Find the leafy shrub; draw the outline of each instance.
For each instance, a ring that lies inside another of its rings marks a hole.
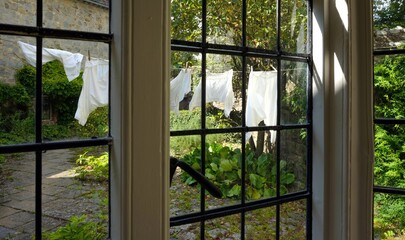
[[[225,197],[240,198],[241,194],[241,160],[242,158],[240,149],[235,149],[215,143],[211,143],[206,145],[206,170],[205,168],[206,177],[220,188]],[[247,199],[258,199],[264,197],[276,196],[276,168],[275,161],[272,154],[264,153],[257,158],[254,152],[247,148],[246,163],[246,193]],[[295,180],[295,174],[286,171],[286,162],[282,160],[280,163],[281,182],[280,193],[283,194],[287,193],[287,186],[291,185]],[[201,148],[197,147],[189,154],[184,156],[183,160],[192,166],[195,170],[201,170]],[[191,185],[195,183],[195,180],[185,173],[182,173],[182,180],[187,184]]]
[[[100,156],[91,155],[87,155],[88,151],[83,154],[79,155],[79,158],[75,161],[78,166],[75,170],[79,175],[79,179],[83,180],[87,180],[104,181],[108,180],[109,167],[108,164],[108,154],[107,152],[103,152]]]
[[[100,239],[106,239],[107,233],[104,224],[100,222],[87,221],[87,215],[82,215],[80,216],[74,216],[69,219],[69,222],[66,226],[58,228],[56,231],[48,233],[46,232],[42,234],[43,239],[48,240],[70,239],[72,240],[95,239],[95,240]]]

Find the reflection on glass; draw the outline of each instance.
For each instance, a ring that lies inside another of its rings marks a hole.
[[[375,125],[375,137],[374,142],[375,152],[374,181],[375,185],[385,186],[390,187],[396,187],[405,188],[405,181],[403,177],[403,160],[405,157],[404,147],[405,145],[405,125]]]
[[[307,53],[307,26],[308,28],[307,19],[308,10],[307,7],[307,1],[301,0],[295,0],[291,1],[282,1],[281,8],[281,40],[280,42],[282,50],[287,52],[294,53]]]
[[[215,44],[236,45],[240,46],[242,42],[242,1],[207,1],[207,42]]]
[[[20,154],[14,154],[0,155],[0,234],[0,238],[9,239],[30,239],[35,230],[35,153],[22,153]]]
[[[227,134],[217,134],[207,135],[206,139],[207,145],[206,151],[205,174],[210,181],[221,190],[223,198],[219,199],[214,197],[207,192],[206,197],[206,205],[208,209],[237,204],[241,202],[241,142],[239,134],[231,133]]]
[[[269,207],[251,211],[245,214],[245,239],[249,240],[262,239],[276,239],[276,207]]]
[[[2,58],[0,61],[0,145],[14,144],[32,142],[35,140],[35,79],[36,79],[34,67],[30,66],[25,59],[21,48],[18,43],[20,41],[35,44],[35,39],[30,38],[0,35],[0,51],[2,54]]]
[[[375,118],[393,118],[400,119],[405,118],[405,107],[404,109],[405,96],[403,93],[403,87],[405,80],[404,69],[405,59],[405,55],[388,55],[384,56],[376,56],[374,59],[374,102]]]
[[[210,220],[209,220],[205,222],[205,239],[209,239],[213,240],[220,239],[240,239],[241,233],[240,226],[241,216],[239,215],[232,215],[224,217]]]
[[[274,0],[247,0],[247,17],[246,21],[247,41],[247,46],[257,48],[272,50],[276,50],[277,32],[277,13],[277,2]]]
[[[65,149],[48,151],[43,153],[42,166],[43,175],[42,180],[42,191],[43,207],[42,224],[43,234],[51,239],[61,237],[55,231],[61,232],[63,228],[69,228],[68,224],[74,224],[87,225],[91,231],[85,233],[87,239],[105,239],[108,235],[108,185],[109,179],[108,148],[104,146],[94,147],[76,149]],[[73,236],[65,236],[68,238]]]
[[[171,39],[176,40],[180,40],[196,42],[201,42],[202,12],[202,0],[186,0],[188,1],[180,0],[171,0]]]
[[[170,239],[173,240],[191,240],[200,239],[200,224],[198,223],[194,223],[192,224],[187,224],[179,226],[175,226],[170,228]]]
[[[109,0],[72,1],[51,0],[43,0],[43,21],[44,27],[60,29],[104,33],[108,33],[109,19]]]
[[[108,44],[82,41],[77,41],[53,39],[44,39],[44,45],[43,58],[46,63],[43,66],[43,76],[42,74],[44,99],[43,106],[43,115],[48,114],[49,118],[43,121],[43,135],[44,141],[51,141],[65,139],[77,139],[84,138],[103,137],[107,136],[108,130],[108,87],[109,75],[108,48]]]
[[[289,124],[306,123],[307,109],[308,104],[307,101],[307,64],[302,62],[282,61],[282,67],[281,82],[282,86],[281,93],[282,94],[281,101],[281,123],[285,124]]]
[[[266,198],[275,197],[277,189],[276,178],[276,158],[277,158],[275,141],[272,141],[273,131],[260,131],[258,132],[251,132],[246,136],[251,136],[247,139],[246,154],[246,174],[245,178],[246,184],[245,183],[246,191],[246,201],[252,201]]]
[[[307,150],[306,141],[307,131],[304,129],[297,129],[295,130],[284,130],[280,132],[281,137],[280,148],[280,189],[280,194],[282,195],[299,191],[306,190],[306,176]]]
[[[0,15],[0,23],[11,24],[21,25],[34,26],[36,23],[36,14],[37,6],[36,1],[28,0],[4,0],[1,2]]]
[[[297,201],[286,203],[281,205],[280,210],[280,239],[287,239],[285,240],[294,239],[306,239],[306,218],[307,214],[306,205],[306,200]]]
[[[374,193],[374,224],[374,239],[405,239],[404,224],[404,220],[401,214],[405,212],[405,197],[402,195],[376,193]]]

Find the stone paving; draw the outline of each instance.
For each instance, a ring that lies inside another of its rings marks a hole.
[[[100,198],[96,191],[106,191],[105,187],[95,183],[87,183],[75,179],[74,164],[73,160],[76,155],[73,150],[64,150],[54,150],[43,153],[42,204],[42,231],[52,231],[59,227],[64,225],[70,217],[85,214],[89,216],[96,215],[100,210]],[[3,167],[3,173],[8,173],[4,182],[0,186],[0,239],[31,239],[35,231],[35,154],[31,153],[27,153],[22,156],[12,157],[7,160]]]

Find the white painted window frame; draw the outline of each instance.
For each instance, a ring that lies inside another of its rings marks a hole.
[[[314,67],[313,92],[314,96],[313,109],[314,122],[313,149],[313,239],[372,239],[372,170],[373,148],[372,99],[372,54],[371,1],[359,0],[332,0],[328,1],[314,0],[313,31],[313,46]],[[111,188],[111,231],[112,239],[169,239],[168,189],[169,123],[168,88],[170,52],[169,25],[170,15],[169,1],[140,0],[113,0],[111,23],[114,36],[112,47],[111,130],[114,141],[112,149]]]

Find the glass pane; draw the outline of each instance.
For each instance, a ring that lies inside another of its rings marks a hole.
[[[281,150],[280,155],[280,193],[281,195],[305,190],[307,177],[306,178],[307,170],[307,138],[306,140],[307,132],[305,129],[298,129],[294,130],[284,130],[280,132],[280,146]]]
[[[196,42],[201,42],[202,12],[202,4],[201,0],[186,0],[188,1],[180,0],[171,0],[171,40],[182,40]]]
[[[12,154],[0,155],[0,239],[31,239],[32,234],[35,232],[35,153],[20,153],[18,154]]]
[[[404,14],[405,6],[402,1],[398,0],[375,0],[373,6],[374,14],[373,12],[374,20],[374,48],[377,49],[398,48],[402,48],[405,38],[405,30],[404,32],[405,23]]]
[[[42,226],[44,237],[48,239],[69,239],[73,238],[94,239],[105,239],[108,235],[108,196],[109,188],[108,184],[109,180],[108,147],[104,146],[87,148],[54,150],[43,153],[43,166],[42,191],[43,205]]]
[[[207,42],[215,44],[236,45],[242,45],[242,1],[207,1]]]
[[[0,4],[0,9],[2,9],[0,16],[0,23],[10,24],[23,25],[32,26],[36,25],[36,16],[37,6],[36,1],[28,0],[3,0]]]
[[[306,123],[307,109],[308,104],[307,101],[308,92],[307,91],[307,64],[300,62],[282,61],[282,68],[281,81],[282,87],[281,91],[282,96],[281,103],[281,124],[289,124]]]
[[[44,141],[49,141],[65,139],[96,138],[108,136],[108,92],[109,70],[108,55],[108,45],[103,43],[98,43],[79,41],[45,39],[44,44],[43,58],[46,63],[43,66],[43,92],[44,96],[43,109],[43,137]]]
[[[43,23],[44,27],[68,30],[83,31],[93,32],[108,33],[109,29],[109,0],[99,0],[77,1],[47,0],[43,0]]]
[[[245,215],[245,230],[246,232],[245,239],[249,240],[262,239],[276,239],[276,207],[270,207],[268,208],[263,208],[248,212]]]
[[[0,145],[16,144],[33,142],[35,139],[35,94],[36,88],[35,61],[30,62],[26,61],[20,43],[25,42],[36,45],[36,42],[34,38],[17,37],[13,36],[0,35],[0,51],[4,57],[0,61]]]
[[[207,54],[207,56],[206,91],[206,128],[224,128],[241,126],[241,91],[242,85],[241,62],[241,58],[236,56]],[[201,106],[202,92],[202,83],[201,80],[196,88],[195,88],[193,97],[190,103],[190,107]]]
[[[405,169],[403,165],[405,154],[405,125],[375,125],[375,137],[374,141],[375,147],[374,180],[375,185],[376,185],[405,188],[405,182],[404,177]]]
[[[201,108],[193,109],[190,105],[193,95],[192,89],[194,92],[201,79],[201,55],[199,54],[188,52],[172,51],[172,63],[170,87],[170,130],[182,130],[201,129]]]
[[[200,223],[195,223],[191,224],[187,224],[179,226],[171,227],[170,230],[170,239],[173,240],[191,240],[200,239]]]
[[[388,194],[374,193],[374,239],[405,239],[405,218],[404,220],[405,212],[405,196],[401,195]]]
[[[405,118],[405,109],[404,105],[405,101],[404,87],[405,81],[405,55],[394,55],[388,56],[376,56],[374,59],[374,102],[375,118]]]
[[[246,112],[246,126],[258,126],[260,125],[273,126],[277,125],[277,80],[276,61],[272,59],[256,58],[247,58],[248,65],[247,68],[248,70]]]
[[[307,200],[302,200],[286,203],[281,205],[280,210],[280,239],[306,239],[306,224],[307,220],[306,218],[307,214],[306,210]]]
[[[307,48],[307,16],[308,12],[307,7],[307,1],[303,0],[295,0],[291,1],[282,1],[281,8],[281,40],[280,38],[281,49],[284,51],[294,53],[307,53],[308,49]]]
[[[276,197],[276,163],[277,153],[275,137],[277,133],[274,131],[261,131],[257,132],[251,132],[247,133],[246,145],[246,174],[245,178],[246,182],[245,186],[246,188],[246,200],[250,201],[273,197]]]
[[[224,217],[206,221],[205,224],[205,239],[210,239],[214,240],[219,239],[240,239],[241,234],[240,230],[240,226],[241,216],[239,215],[231,215]]]
[[[272,50],[276,50],[277,38],[277,1],[273,0],[247,0],[247,17],[246,21],[247,41],[247,46],[255,48],[259,48]]]
[[[177,216],[200,211],[200,201],[201,193],[200,186],[194,178],[193,178],[179,166],[175,169],[170,169],[174,172],[172,180],[171,178],[170,195],[170,211],[171,217]],[[201,144],[200,146],[201,136],[193,135],[195,136],[188,136],[170,137],[170,155],[177,158],[177,159],[185,162],[198,171],[201,171]]]
[[[229,133],[227,134],[217,134],[207,135],[206,140],[206,151],[205,174],[208,180],[209,180],[222,192],[222,198],[216,198],[210,193],[206,192],[206,206],[208,209],[237,204],[241,203],[241,141],[240,134]]]

